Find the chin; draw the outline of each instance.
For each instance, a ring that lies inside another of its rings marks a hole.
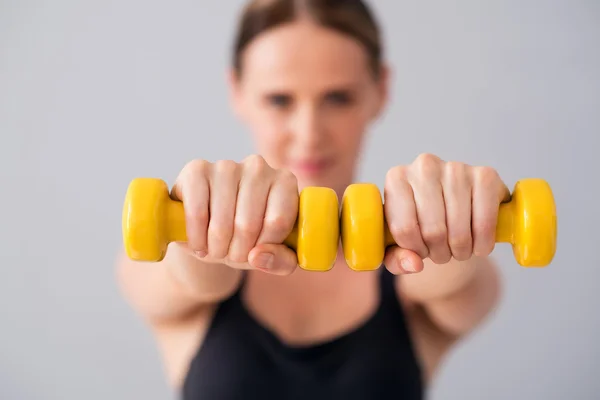
[[[324,173],[310,173],[294,172],[298,180],[298,184],[300,189],[307,187],[313,186],[326,187],[332,187],[332,184],[335,184],[335,179],[332,179],[331,173],[322,172]]]
[[[324,187],[333,189],[336,193],[338,197],[338,201],[341,201],[344,191],[348,184],[344,184],[345,180],[338,178],[340,177],[334,178],[330,176],[324,176],[308,179],[298,179],[298,184],[300,192],[303,188],[311,187]]]
[[[296,165],[291,167],[290,169],[294,174],[298,181],[299,190],[312,186],[321,187],[327,187],[333,189],[340,196],[345,188],[351,182],[351,177],[348,176],[348,172],[344,166],[333,162],[322,165],[320,169],[313,166],[309,168],[303,168]]]

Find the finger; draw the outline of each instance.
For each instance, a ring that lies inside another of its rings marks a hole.
[[[428,250],[421,236],[414,196],[412,188],[406,179],[402,170],[392,171],[391,169],[386,178],[386,182],[384,190],[384,210],[386,222],[389,230],[397,245],[402,248],[414,251],[422,258],[428,257]]]
[[[210,186],[211,194],[209,208],[211,217],[208,227],[208,252],[210,257],[215,259],[222,260],[227,257],[228,251],[233,234],[235,212],[239,180],[239,171],[236,163],[228,160],[215,162],[215,164],[210,179]]]
[[[423,259],[418,254],[413,251],[394,246],[387,249],[384,258],[384,265],[392,274],[396,275],[416,273],[422,271],[424,266]]]
[[[445,205],[442,187],[439,178],[433,178],[417,179],[412,184],[416,206],[421,235],[429,251],[429,257],[434,263],[441,264],[447,263],[451,258],[451,254],[448,242]]]
[[[472,193],[470,179],[468,174],[467,165],[460,163],[448,163],[445,168],[442,182],[443,194],[446,212],[446,223],[448,231],[448,242],[452,256],[457,260],[462,261],[469,259],[472,256],[473,248],[471,226],[471,209]]]
[[[292,231],[298,215],[299,197],[297,179],[291,172],[285,171],[278,171],[278,175],[271,187],[268,196],[263,226],[260,234],[257,243],[282,244]]]
[[[209,207],[210,192],[208,179],[207,177],[210,172],[211,164],[203,160],[197,160],[190,163],[185,167],[173,186],[170,196],[175,200],[184,202],[184,209],[186,225],[187,247],[194,251],[198,256],[202,257],[206,256],[208,251],[207,232],[210,218]]]
[[[229,260],[240,263],[247,262],[248,254],[255,245],[262,229],[271,180],[265,173],[264,167],[267,165],[262,165],[257,161],[248,166],[244,171],[241,179],[238,193],[234,224],[233,236],[229,250]]]
[[[295,271],[297,267],[297,257],[295,252],[284,244],[261,244],[252,249],[248,257],[249,263],[253,268],[272,274],[283,276],[289,275]]]
[[[473,234],[473,253],[477,256],[487,256],[492,252],[495,246],[495,235],[500,203],[510,198],[510,193],[508,189],[500,179],[496,171],[487,167],[480,167],[473,170],[472,228]]]

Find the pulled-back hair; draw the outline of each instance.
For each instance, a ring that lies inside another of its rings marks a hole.
[[[362,0],[251,0],[243,9],[234,43],[232,64],[237,74],[241,76],[242,68],[242,53],[249,43],[260,34],[277,26],[295,21],[300,18],[308,18],[320,25],[348,35],[363,45],[367,52],[369,59],[369,65],[375,78],[379,77],[382,58],[382,47],[380,30],[372,12]]]

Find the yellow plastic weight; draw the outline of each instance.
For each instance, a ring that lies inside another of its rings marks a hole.
[[[523,267],[545,267],[554,259],[557,243],[557,221],[555,201],[549,183],[540,179],[531,178],[522,180],[516,183],[510,201],[500,205],[496,233],[496,243],[511,243],[516,261]],[[375,184],[360,183],[349,186],[346,190],[342,199],[340,226],[342,243],[345,258],[350,268],[359,271],[375,270],[381,266],[386,248],[396,244],[385,221],[381,193]]]
[[[138,261],[160,261],[165,257],[168,244],[172,242],[187,242],[187,237],[183,202],[173,200],[170,196],[168,186],[164,181],[154,178],[137,178],[129,183],[124,203],[122,217],[122,231],[125,250],[130,259]],[[326,271],[332,268],[336,259],[339,242],[339,207],[337,195],[332,189],[321,187],[309,187],[301,191],[299,198],[299,213],[293,230],[283,243],[296,252],[299,266],[304,269],[314,271]]]

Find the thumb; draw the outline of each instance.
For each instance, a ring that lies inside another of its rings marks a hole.
[[[261,271],[277,275],[289,275],[294,272],[298,265],[297,257],[295,252],[287,246],[282,244],[260,244],[251,250],[248,256],[248,261],[251,267]]]
[[[422,258],[416,253],[410,250],[401,248],[397,246],[391,246],[386,251],[384,259],[384,263],[387,269],[393,274],[397,275],[421,272],[423,270],[424,264]]]

